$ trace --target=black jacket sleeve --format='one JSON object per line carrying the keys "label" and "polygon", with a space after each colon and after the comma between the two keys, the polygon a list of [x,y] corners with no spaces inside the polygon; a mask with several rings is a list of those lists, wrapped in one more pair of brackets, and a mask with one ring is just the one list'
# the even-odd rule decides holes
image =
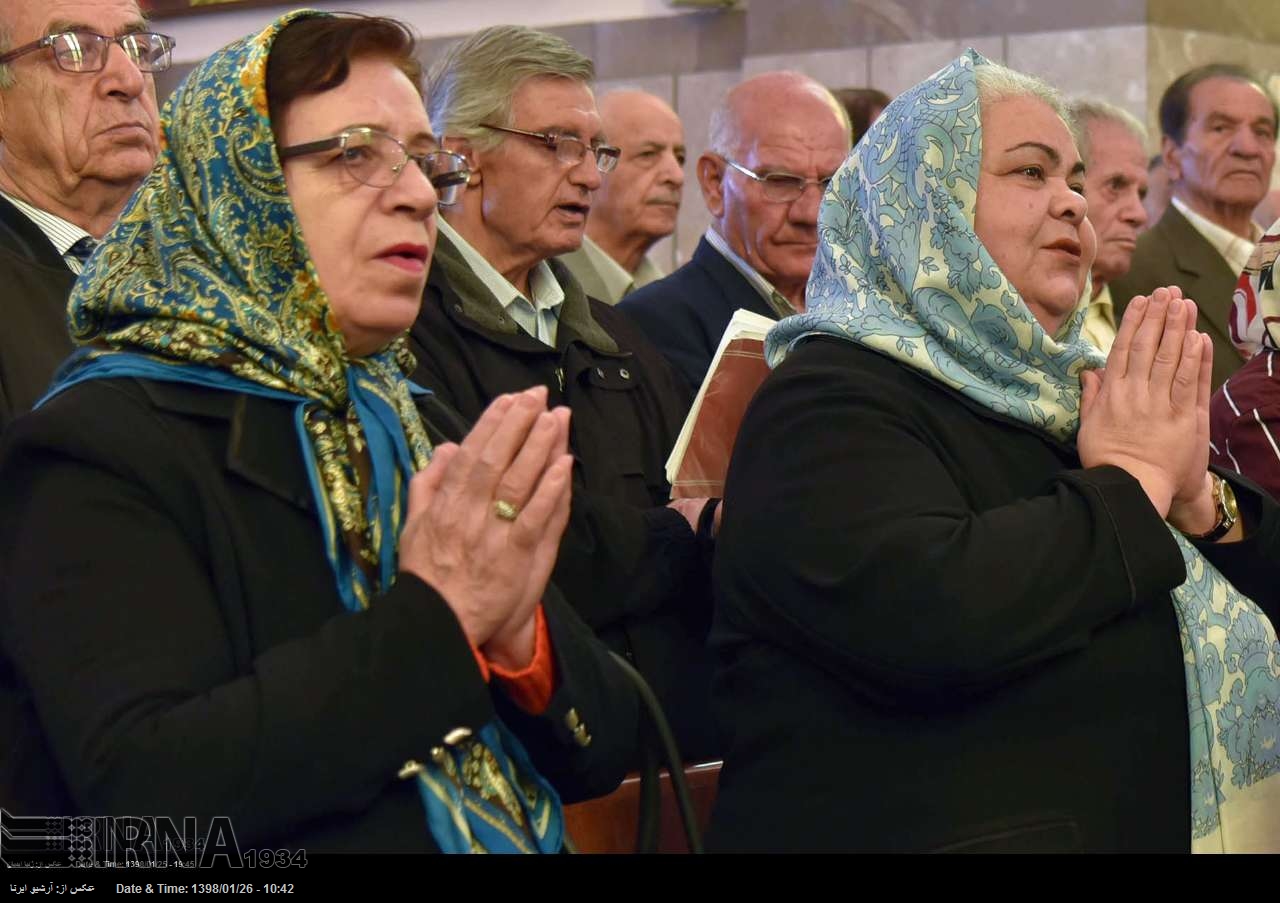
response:
{"label": "black jacket sleeve", "polygon": [[[708,600],[710,539],[699,540],[682,514],[663,505],[645,509],[588,490],[575,470],[570,518],[552,579],[583,620],[595,631],[616,626],[628,619],[645,616],[665,607],[682,607],[687,599]],[[433,354],[419,353],[418,380],[432,392],[416,402],[433,442],[459,442],[470,428],[470,422],[455,409],[446,375],[432,366]]]}
{"label": "black jacket sleeve", "polygon": [[[421,759],[455,727],[479,727],[510,706],[501,690],[485,686],[468,643],[450,608],[430,586],[406,574],[363,612],[344,614],[336,593],[317,600],[317,624],[266,647],[255,641],[251,625],[271,616],[247,617],[245,598],[231,598],[205,550],[218,532],[219,511],[175,508],[171,469],[154,450],[172,442],[143,419],[117,426],[123,446],[90,431],[73,453],[33,440],[11,443],[0,461],[0,625],[5,653],[27,687],[71,795],[81,812],[231,818],[242,843],[283,835],[307,820],[362,811],[397,781],[397,771],[408,759]],[[558,698],[590,715],[596,742],[584,751],[542,728],[556,713],[524,722],[540,762],[556,768],[569,798],[610,790],[620,779],[635,732],[636,700],[598,642],[560,615],[553,600],[547,607],[560,680]],[[276,567],[321,570],[331,582],[325,560],[282,547]],[[129,470],[152,449],[153,482]]]}
{"label": "black jacket sleeve", "polygon": [[1256,602],[1274,624],[1280,623],[1280,506],[1271,495],[1250,480],[1234,472],[1215,468],[1220,475],[1232,484],[1244,523],[1246,535],[1242,541],[1234,543],[1194,543],[1203,555],[1241,592]]}
{"label": "black jacket sleeve", "polygon": [[228,816],[246,838],[270,836],[325,812],[362,807],[378,794],[407,759],[419,758],[453,727],[489,721],[493,707],[466,640],[447,605],[424,583],[404,576],[372,608],[354,615],[337,613],[317,631],[256,653],[247,672],[237,667],[225,611],[211,586],[205,562],[146,490],[82,461],[25,459],[4,467],[6,490],[2,518],[9,526],[1,540],[5,649],[31,689],[41,721],[81,812]]}
{"label": "black jacket sleeve", "polygon": [[636,691],[606,649],[563,600],[553,584],[543,602],[556,668],[557,688],[546,710],[535,717],[522,711],[501,694],[495,694],[499,715],[521,738],[540,772],[552,782],[566,803],[607,794],[617,787],[639,749],[639,705]]}

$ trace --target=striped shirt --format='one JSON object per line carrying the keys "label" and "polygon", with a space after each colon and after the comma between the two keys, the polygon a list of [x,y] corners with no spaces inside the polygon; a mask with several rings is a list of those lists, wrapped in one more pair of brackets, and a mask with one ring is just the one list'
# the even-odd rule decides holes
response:
{"label": "striped shirt", "polygon": [[92,236],[80,227],[9,194],[1,191],[2,196],[28,217],[42,232],[63,258],[69,268],[78,275],[82,272],[83,264],[78,258],[67,254],[68,249],[83,238]]}
{"label": "striped shirt", "polygon": [[1280,499],[1280,352],[1264,348],[1226,381],[1212,397],[1210,407],[1210,461],[1215,465],[1240,474],[1260,485],[1274,497]]}

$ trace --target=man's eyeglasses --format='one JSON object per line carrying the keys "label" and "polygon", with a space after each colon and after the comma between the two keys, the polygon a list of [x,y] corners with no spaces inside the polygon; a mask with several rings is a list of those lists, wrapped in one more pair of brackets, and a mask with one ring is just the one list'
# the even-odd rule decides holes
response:
{"label": "man's eyeglasses", "polygon": [[340,149],[342,161],[347,171],[360,182],[378,188],[387,188],[395,183],[409,160],[413,160],[430,181],[438,196],[438,204],[448,206],[456,203],[463,187],[467,184],[470,174],[465,157],[444,150],[412,155],[398,139],[382,131],[365,127],[346,129],[337,136],[303,144],[277,149],[281,160]]}
{"label": "man's eyeglasses", "polygon": [[770,201],[780,203],[792,203],[801,197],[809,185],[817,185],[824,192],[831,181],[831,176],[818,179],[809,179],[791,173],[779,172],[760,175],[727,157],[722,157],[729,166],[761,184],[765,198]]}
{"label": "man's eyeglasses", "polygon": [[88,31],[69,31],[49,35],[0,55],[0,64],[6,64],[25,55],[47,48],[52,50],[55,62],[64,71],[80,73],[100,71],[106,67],[111,44],[118,44],[142,73],[162,72],[170,68],[175,40],[159,33],[135,32],[115,37],[106,36]]}
{"label": "man's eyeglasses", "polygon": [[572,165],[580,163],[589,148],[593,155],[598,170],[605,173],[613,171],[622,152],[619,148],[604,144],[595,144],[590,147],[579,138],[564,133],[557,129],[552,129],[546,132],[537,132],[482,123],[480,127],[502,132],[519,135],[537,140],[553,151],[560,162]]}

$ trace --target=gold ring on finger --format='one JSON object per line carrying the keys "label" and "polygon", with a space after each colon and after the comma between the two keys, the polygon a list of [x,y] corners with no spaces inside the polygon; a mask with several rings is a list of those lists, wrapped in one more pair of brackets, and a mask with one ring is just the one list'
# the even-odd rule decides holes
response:
{"label": "gold ring on finger", "polygon": [[506,500],[498,499],[493,502],[494,512],[498,518],[511,522],[515,521],[519,515],[520,509],[514,504]]}

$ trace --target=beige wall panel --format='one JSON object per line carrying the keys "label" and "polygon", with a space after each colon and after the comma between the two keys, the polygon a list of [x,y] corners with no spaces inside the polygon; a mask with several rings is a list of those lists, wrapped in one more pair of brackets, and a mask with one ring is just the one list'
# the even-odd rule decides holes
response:
{"label": "beige wall panel", "polygon": [[883,91],[892,97],[917,84],[957,57],[964,48],[953,40],[881,45],[871,48],[871,85]]}
{"label": "beige wall panel", "polygon": [[1147,58],[1148,30],[1145,26],[1120,26],[1111,28],[1018,35],[1008,37],[1008,66],[1041,76],[1069,97],[1090,96],[1111,102],[1131,112],[1141,120],[1146,120],[1148,92]]}
{"label": "beige wall panel", "polygon": [[1148,126],[1153,135],[1159,135],[1158,108],[1161,95],[1179,75],[1194,67],[1217,62],[1235,63],[1247,66],[1254,65],[1255,49],[1253,42],[1214,33],[1154,26],[1149,29],[1148,57],[1147,62],[1149,75],[1148,90]]}
{"label": "beige wall panel", "polygon": [[624,89],[638,89],[654,94],[674,106],[675,77],[670,74],[663,74],[631,78],[601,79],[597,80],[595,87],[595,93],[598,98],[612,91]]}
{"label": "beige wall panel", "polygon": [[739,71],[693,73],[679,76],[676,81],[677,111],[683,122],[689,154],[685,169],[685,193],[675,236],[676,264],[683,263],[690,258],[710,220],[697,183],[696,170],[697,157],[707,148],[710,114],[726,92],[742,79]]}
{"label": "beige wall panel", "polygon": [[840,50],[825,50],[747,57],[743,62],[743,78],[774,70],[793,70],[801,72],[830,88],[863,87],[869,85],[869,54],[867,48],[851,48]]}

